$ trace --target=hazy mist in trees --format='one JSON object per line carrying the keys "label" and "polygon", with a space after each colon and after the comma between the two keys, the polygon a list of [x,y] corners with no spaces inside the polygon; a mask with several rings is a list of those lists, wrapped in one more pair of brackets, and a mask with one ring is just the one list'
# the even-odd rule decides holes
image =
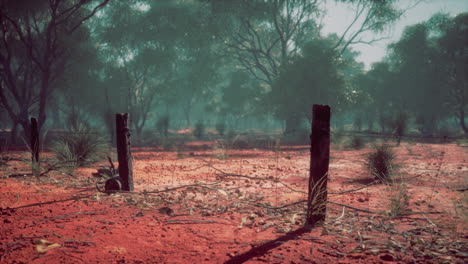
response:
{"label": "hazy mist in trees", "polygon": [[38,117],[41,128],[54,129],[70,129],[85,124],[113,134],[115,112],[130,112],[131,127],[137,136],[146,131],[156,131],[161,125],[170,130],[194,128],[197,123],[212,128],[223,125],[228,130],[262,129],[292,133],[310,127],[311,104],[327,104],[332,107],[334,127],[381,132],[392,132],[395,119],[404,117],[419,134],[434,134],[444,129],[456,134],[468,133],[466,121],[468,96],[467,79],[468,13],[454,17],[440,13],[423,23],[408,26],[400,40],[389,45],[387,57],[366,72],[362,63],[357,61],[353,45],[364,41],[361,37],[363,33],[380,32],[390,27],[403,13],[396,1],[375,1],[353,0],[343,1],[355,6],[357,19],[351,30],[341,35],[324,35],[321,31],[320,18],[324,13],[322,1],[250,0],[229,1],[225,0],[172,1],[166,0],[87,0],[15,1],[1,0],[0,5],[0,128],[29,131],[29,117]]}

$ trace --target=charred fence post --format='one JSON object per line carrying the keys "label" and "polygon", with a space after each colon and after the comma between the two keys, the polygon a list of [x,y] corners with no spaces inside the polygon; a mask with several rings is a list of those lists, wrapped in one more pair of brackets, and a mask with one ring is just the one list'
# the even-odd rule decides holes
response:
{"label": "charred fence post", "polygon": [[130,146],[130,132],[128,126],[128,112],[123,114],[116,114],[116,134],[117,150],[119,166],[119,174],[122,180],[122,190],[127,191],[134,191],[133,178],[133,173],[132,158]]}
{"label": "charred fence post", "polygon": [[31,129],[30,134],[30,143],[32,159],[32,171],[34,175],[38,176],[39,172],[39,135],[38,124],[36,118],[31,118],[30,121],[31,121],[30,126]]}
{"label": "charred fence post", "polygon": [[307,205],[306,226],[311,227],[315,225],[319,222],[324,222],[326,215],[327,193],[327,186],[330,150],[330,107],[326,105],[313,105],[312,112],[312,130],[310,138],[311,140],[311,153],[310,168],[309,189]]}

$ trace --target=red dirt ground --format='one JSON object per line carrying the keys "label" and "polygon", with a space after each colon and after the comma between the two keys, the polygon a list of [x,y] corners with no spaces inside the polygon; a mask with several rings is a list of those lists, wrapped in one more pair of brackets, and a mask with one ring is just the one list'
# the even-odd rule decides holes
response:
{"label": "red dirt ground", "polygon": [[[371,182],[363,162],[371,147],[360,150],[343,150],[333,146],[331,152],[327,220],[323,225],[310,230],[302,229],[305,203],[293,203],[306,199],[309,161],[309,147],[284,147],[279,150],[228,150],[208,142],[200,142],[188,148],[170,152],[155,148],[133,148],[135,193],[104,194],[97,191],[94,184],[102,180],[92,176],[96,169],[108,165],[104,162],[72,171],[50,171],[44,177],[19,176],[30,172],[29,153],[22,151],[0,152],[3,163],[0,169],[0,263],[466,263],[468,259],[467,202],[468,148],[454,144],[404,144],[394,148],[400,168],[396,177],[401,180],[392,186],[377,184],[349,192]],[[407,191],[405,206],[397,216],[391,216],[391,197],[398,197],[402,189]],[[55,161],[52,153],[44,153],[42,167],[45,171]],[[175,214],[167,215],[162,210],[163,206],[171,208]],[[182,185],[192,185],[184,188],[170,189]]]}

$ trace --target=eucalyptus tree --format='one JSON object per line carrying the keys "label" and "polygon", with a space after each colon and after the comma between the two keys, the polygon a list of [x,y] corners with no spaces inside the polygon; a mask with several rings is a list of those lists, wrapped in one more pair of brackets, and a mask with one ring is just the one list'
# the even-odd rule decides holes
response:
{"label": "eucalyptus tree", "polygon": [[227,82],[222,89],[222,94],[220,98],[218,113],[224,121],[233,128],[236,128],[238,123],[241,119],[245,119],[249,116],[254,116],[259,107],[256,105],[260,103],[260,96],[258,88],[259,84],[258,80],[252,77],[248,72],[238,70],[227,73]]}
{"label": "eucalyptus tree", "polygon": [[421,23],[407,27],[399,41],[391,45],[389,58],[396,76],[393,85],[394,104],[402,111],[409,112],[416,116],[422,132],[432,132],[436,127],[437,123],[445,114],[441,107],[445,97],[445,92],[439,84],[436,75],[437,66],[434,60],[435,50],[429,39],[429,31],[425,23]]}
{"label": "eucalyptus tree", "polygon": [[[264,95],[265,103],[271,106],[278,117],[279,109],[286,111],[293,110],[289,106],[290,102],[272,99],[282,92],[273,90],[291,89],[289,93],[294,94],[293,89],[286,82],[282,82],[283,86],[278,86],[278,79],[284,79],[285,68],[294,66],[297,59],[304,56],[303,48],[307,42],[317,39],[324,38],[321,34],[320,16],[324,14],[324,6],[322,1],[299,0],[295,1],[277,0],[269,0],[265,1],[211,1],[213,10],[226,14],[225,22],[236,31],[225,38],[228,49],[237,61],[239,68],[248,72],[262,84],[258,86],[260,90]],[[389,24],[397,19],[401,13],[395,6],[394,1],[371,1],[349,0],[344,2],[356,8],[355,17],[350,23],[342,36],[337,37],[331,46],[333,50],[331,60],[339,60],[344,54],[348,52],[353,44],[365,42],[371,44],[379,39],[366,39],[362,36],[369,32],[381,32]],[[302,114],[285,112],[280,114],[286,123],[287,130],[293,129],[303,118]],[[319,73],[321,69],[311,68],[321,66],[317,64],[309,68]],[[320,98],[314,98],[315,102],[320,102]],[[304,70],[302,74],[310,74]],[[324,97],[323,102],[328,101]]]}
{"label": "eucalyptus tree", "polygon": [[51,97],[47,111],[49,125],[55,128],[64,127],[75,131],[83,125],[89,125],[89,121],[93,118],[94,106],[103,100],[96,93],[96,87],[98,87],[100,81],[97,75],[101,66],[98,60],[95,46],[92,38],[88,36],[76,45],[75,52],[68,59],[74,62],[64,70],[64,73],[61,78],[56,81],[56,86],[61,88],[55,90]]}
{"label": "eucalyptus tree", "polygon": [[380,116],[380,124],[383,131],[391,123],[390,119],[397,120],[401,113],[405,113],[414,117],[420,131],[424,133],[431,133],[435,132],[440,121],[452,114],[457,118],[461,128],[466,134],[465,114],[467,110],[467,74],[466,67],[467,29],[468,19],[466,14],[461,14],[454,18],[443,14],[436,14],[429,21],[409,26],[405,30],[401,38],[396,42],[389,45],[389,55],[381,62],[374,64],[371,70],[354,78],[353,85],[360,88],[357,96],[362,100],[367,100],[369,109],[374,109]]}
{"label": "eucalyptus tree", "polygon": [[241,68],[247,71],[260,81],[267,84],[268,86],[272,86],[279,75],[281,66],[289,62],[294,57],[300,53],[300,45],[304,43],[312,33],[317,32],[317,26],[313,19],[314,14],[318,12],[318,1],[296,1],[275,0],[271,1],[241,1],[240,7],[241,11],[231,13],[234,19],[235,33],[226,40],[226,43],[230,52],[238,62]]}
{"label": "eucalyptus tree", "polygon": [[338,72],[339,66],[339,60],[336,60],[336,52],[333,48],[333,42],[329,39],[315,39],[305,44],[303,48],[303,55],[294,59],[290,64],[285,65],[277,81],[268,95],[268,101],[272,103],[272,107],[275,114],[280,120],[286,120],[285,133],[291,133],[298,129],[301,125],[302,120],[310,119],[311,104],[327,104],[335,108],[339,105],[341,99],[344,86],[344,81]]}
{"label": "eucalyptus tree", "polygon": [[353,77],[351,81],[354,93],[352,94],[353,106],[360,111],[362,116],[367,122],[369,130],[372,130],[374,121],[377,121],[382,132],[386,132],[390,126],[390,119],[395,111],[395,96],[399,96],[399,94],[394,92],[395,74],[391,69],[390,64],[386,61],[382,61],[373,64],[370,70],[364,73],[359,74]]}
{"label": "eucalyptus tree", "polygon": [[[216,28],[217,21],[211,20],[204,3],[187,1],[149,0],[137,1],[114,1],[96,22],[95,36],[99,44],[100,55],[106,68],[115,68],[107,71],[119,71],[124,75],[117,78],[125,78],[125,87],[104,85],[109,98],[117,94],[126,99],[124,110],[130,112],[133,126],[137,133],[141,132],[152,110],[163,102],[167,105],[179,105],[189,126],[193,107],[201,99],[206,98],[216,76],[216,62],[217,57],[213,51],[213,44],[216,40],[213,32]],[[109,108],[119,108],[113,101],[109,100]],[[104,74],[105,83],[113,83],[109,79],[110,75]]]}
{"label": "eucalyptus tree", "polygon": [[[286,63],[291,59],[301,54],[300,46],[320,34],[321,26],[317,20],[325,11],[321,1],[300,0],[296,1],[278,0],[268,0],[266,1],[239,1],[235,4],[226,4],[227,1],[221,1],[216,6],[218,12],[222,4],[227,5],[225,9],[233,10],[230,15],[237,21],[232,23],[238,31],[230,38],[226,42],[241,66],[261,81],[271,86],[275,81],[282,64]],[[343,2],[355,8],[354,18],[343,33],[333,45],[339,55],[345,53],[349,46],[358,43],[371,44],[381,39],[366,39],[363,35],[370,32],[381,32],[390,24],[398,19],[403,12],[396,8],[395,1],[339,0],[335,2]]]}
{"label": "eucalyptus tree", "polygon": [[174,55],[170,35],[175,33],[168,30],[172,25],[165,20],[169,16],[161,9],[167,7],[159,1],[115,1],[109,4],[109,8],[94,20],[94,36],[98,44],[99,55],[105,69],[103,73],[103,94],[107,105],[102,110],[103,118],[108,120],[110,111],[125,111],[130,113],[133,127],[139,135],[147,122],[150,111],[154,105],[156,96],[163,90],[169,78],[171,63]]}
{"label": "eucalyptus tree", "polygon": [[346,27],[339,39],[334,46],[338,50],[339,54],[343,54],[349,46],[356,44],[373,44],[385,38],[386,37],[376,37],[386,29],[394,22],[398,20],[404,12],[404,10],[397,8],[395,0],[382,1],[380,0],[337,0],[334,2],[340,2],[354,9],[354,13],[351,21]]}
{"label": "eucalyptus tree", "polygon": [[468,135],[468,128],[465,120],[468,112],[468,69],[467,65],[468,59],[468,13],[462,13],[455,17],[451,17],[443,14],[435,14],[428,22],[428,26],[431,28],[435,35],[434,39],[437,52],[435,56],[434,61],[437,66],[437,83],[442,87],[447,90],[448,94],[445,106],[447,106],[457,119],[460,126],[464,133]]}
{"label": "eucalyptus tree", "polygon": [[76,47],[87,35],[87,30],[83,27],[83,23],[92,17],[107,4],[109,0],[94,1],[90,0],[84,1],[52,0],[26,1],[1,1],[0,9],[0,101],[7,112],[14,125],[20,125],[28,135],[30,130],[29,116],[33,115],[37,117],[40,129],[46,121],[46,111],[51,95],[57,87],[57,80],[61,78],[68,67],[73,63],[70,59],[71,55],[76,51]]}
{"label": "eucalyptus tree", "polygon": [[176,27],[183,35],[173,43],[176,50],[176,56],[173,65],[174,76],[170,93],[173,99],[179,104],[186,122],[186,126],[191,126],[194,107],[201,104],[208,104],[209,100],[214,94],[214,90],[218,85],[222,58],[218,55],[220,47],[219,43],[220,39],[216,36],[219,29],[217,23],[206,10],[205,4],[197,4],[196,2],[183,6],[186,10],[179,10],[179,14],[184,16],[183,22],[177,20]]}
{"label": "eucalyptus tree", "polygon": [[407,111],[415,115],[417,124],[422,132],[431,133],[435,131],[440,120],[454,114],[464,132],[468,132],[465,122],[465,114],[468,108],[467,103],[467,72],[466,67],[467,55],[468,15],[465,13],[453,18],[447,15],[436,14],[427,22],[413,25],[406,28],[400,40],[390,46],[389,60],[395,74],[393,81],[394,104],[399,106],[402,110]]}

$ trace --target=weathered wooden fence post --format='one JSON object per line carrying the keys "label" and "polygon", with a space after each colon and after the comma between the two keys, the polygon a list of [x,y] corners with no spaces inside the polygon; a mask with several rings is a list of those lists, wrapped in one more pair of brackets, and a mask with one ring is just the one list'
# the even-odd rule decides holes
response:
{"label": "weathered wooden fence post", "polygon": [[32,159],[32,171],[34,175],[38,176],[39,170],[39,149],[40,151],[39,144],[39,135],[38,124],[36,118],[31,118],[30,121],[31,121],[30,126],[31,129],[30,133],[30,143]]}
{"label": "weathered wooden fence post", "polygon": [[330,147],[330,107],[326,105],[313,105],[312,110],[312,132],[310,137],[311,141],[311,150],[309,188],[306,219],[306,226],[313,226],[320,222],[324,221],[326,216],[327,190],[327,184],[329,163]]}
{"label": "weathered wooden fence post", "polygon": [[30,139],[31,147],[32,161],[35,162],[39,162],[39,137],[38,124],[36,118],[31,118],[31,132]]}
{"label": "weathered wooden fence post", "polygon": [[128,112],[123,114],[116,114],[116,134],[117,150],[119,166],[119,174],[122,180],[122,190],[127,191],[134,191],[133,178],[133,173],[132,158],[130,146],[130,134],[128,126]]}

